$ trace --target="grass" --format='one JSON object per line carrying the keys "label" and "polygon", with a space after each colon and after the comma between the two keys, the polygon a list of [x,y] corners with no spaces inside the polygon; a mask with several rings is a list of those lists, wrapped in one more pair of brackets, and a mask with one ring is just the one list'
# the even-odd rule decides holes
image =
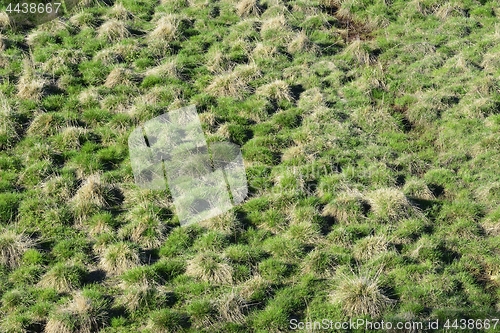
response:
{"label": "grass", "polygon": [[330,296],[332,302],[337,302],[341,304],[344,312],[349,316],[363,316],[368,315],[374,318],[380,317],[384,310],[394,302],[382,292],[379,281],[377,276],[373,277],[362,275],[346,276],[339,277],[340,283]]}
{"label": "grass", "polygon": [[199,253],[196,257],[189,260],[186,270],[187,275],[195,277],[204,282],[214,284],[231,284],[233,277],[233,268],[222,258],[215,253],[211,252]]}
{"label": "grass", "polygon": [[13,230],[6,229],[2,231],[0,238],[0,264],[1,264],[9,268],[14,268],[19,266],[21,262],[20,262],[23,255],[30,247],[34,245],[34,241],[32,240],[26,235],[22,233],[18,233]]}
{"label": "grass", "polygon": [[102,268],[107,272],[111,274],[121,274],[130,269],[136,267],[141,264],[139,255],[133,247],[127,243],[123,242],[111,244],[106,248],[101,255],[99,263]]}
{"label": "grass", "polygon": [[[289,332],[291,320],[422,320],[495,317],[499,309],[498,227],[500,130],[498,64],[500,29],[495,1],[358,1],[250,0],[82,1],[54,20],[31,27],[21,26],[0,8],[0,331],[13,332],[205,332]],[[208,143],[228,141],[241,147],[248,184],[248,197],[224,214],[181,228],[170,190],[145,190],[136,187],[127,148],[129,134],[137,126],[170,110],[195,103]]]}

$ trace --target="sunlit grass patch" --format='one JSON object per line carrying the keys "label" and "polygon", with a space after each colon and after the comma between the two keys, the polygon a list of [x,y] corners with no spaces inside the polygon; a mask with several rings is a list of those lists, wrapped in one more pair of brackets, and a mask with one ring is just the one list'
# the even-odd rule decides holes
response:
{"label": "sunlit grass patch", "polygon": [[97,38],[103,38],[110,42],[114,42],[125,38],[130,36],[130,32],[128,30],[126,26],[122,21],[111,19],[102,24],[97,30]]}
{"label": "sunlit grass patch", "polygon": [[204,282],[217,285],[220,284],[231,284],[233,279],[233,268],[227,263],[225,259],[220,257],[218,254],[211,252],[205,252],[197,255],[192,259],[188,261],[188,265],[186,270],[186,274],[197,278]]}
{"label": "sunlit grass patch", "polygon": [[374,277],[362,274],[358,275],[351,275],[341,274],[337,276],[338,283],[330,295],[331,301],[340,303],[345,314],[350,317],[357,316],[363,316],[368,315],[373,318],[377,318],[391,305],[395,302],[385,295],[381,287],[378,275]]}

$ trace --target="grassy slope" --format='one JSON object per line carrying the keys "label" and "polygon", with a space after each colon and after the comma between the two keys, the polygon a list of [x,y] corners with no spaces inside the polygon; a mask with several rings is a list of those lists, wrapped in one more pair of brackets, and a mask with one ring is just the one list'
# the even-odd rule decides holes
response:
{"label": "grassy slope", "polygon": [[[0,313],[0,332],[90,332],[177,331],[274,332],[287,331],[289,319],[338,321],[361,317],[390,320],[494,317],[500,308],[499,206],[500,200],[500,95],[499,91],[500,11],[494,1],[383,0],[311,1],[300,0],[236,1],[175,0],[162,2],[125,0],[113,7],[90,1],[70,15],[25,33],[9,28],[4,16],[0,17]],[[135,126],[167,110],[196,103],[209,141],[229,140],[242,145],[250,188],[249,198],[236,209],[220,217],[186,228],[179,227],[168,191],[144,191],[134,187],[127,146],[128,135]]]}

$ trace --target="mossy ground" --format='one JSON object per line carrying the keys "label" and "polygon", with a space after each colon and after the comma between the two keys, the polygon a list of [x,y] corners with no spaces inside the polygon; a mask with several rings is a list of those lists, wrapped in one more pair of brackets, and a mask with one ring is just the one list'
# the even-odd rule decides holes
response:
{"label": "mossy ground", "polygon": [[[25,31],[1,14],[0,20],[0,332],[288,332],[290,319],[344,321],[350,319],[423,320],[497,317],[500,310],[500,38],[499,9],[497,1],[379,0],[249,0],[85,1],[62,17]],[[134,185],[127,144],[128,136],[136,126],[167,111],[195,103],[209,142],[229,140],[242,146],[250,193],[245,202],[226,214],[190,227],[180,227],[169,191],[143,191]]]}

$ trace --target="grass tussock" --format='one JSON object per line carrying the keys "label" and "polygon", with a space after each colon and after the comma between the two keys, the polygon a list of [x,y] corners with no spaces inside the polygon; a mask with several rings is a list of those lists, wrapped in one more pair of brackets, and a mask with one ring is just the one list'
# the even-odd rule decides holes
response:
{"label": "grass tussock", "polygon": [[262,11],[259,5],[259,1],[257,0],[240,0],[236,5],[236,11],[239,17],[245,17],[255,15],[257,16],[261,14]]}
{"label": "grass tussock", "polygon": [[172,14],[168,14],[160,18],[159,18],[153,31],[149,32],[148,38],[153,42],[167,42],[172,41],[176,39],[178,34],[178,29],[180,21],[176,15]]}
{"label": "grass tussock", "polygon": [[39,101],[42,97],[44,87],[48,84],[47,80],[41,77],[36,71],[35,67],[33,63],[30,59],[26,58],[23,61],[23,73],[19,79],[17,86],[17,97],[24,99],[30,99],[35,101]]}
{"label": "grass tussock", "polygon": [[51,288],[56,290],[59,292],[69,292],[73,291],[77,289],[82,285],[85,274],[85,270],[80,264],[66,263],[59,263],[54,266],[42,276],[38,284],[40,287],[47,288]]}
{"label": "grass tussock", "polygon": [[291,102],[293,99],[291,93],[290,87],[285,81],[279,80],[270,83],[262,86],[256,90],[256,94],[269,98],[276,101],[283,101],[285,100]]}
{"label": "grass tussock", "polygon": [[0,148],[5,148],[9,147],[18,141],[19,137],[16,126],[16,122],[14,116],[14,111],[6,97],[0,92]]}
{"label": "grass tussock", "polygon": [[128,37],[131,35],[125,24],[121,21],[114,19],[110,19],[102,24],[97,30],[97,37],[105,39],[109,42],[115,42]]}
{"label": "grass tussock", "polygon": [[134,247],[127,243],[123,242],[119,242],[114,244],[110,244],[103,252],[100,256],[99,264],[105,271],[111,274],[121,274],[130,269],[139,266],[141,263],[140,258],[137,252]]}
{"label": "grass tussock", "polygon": [[245,322],[246,316],[245,316],[247,305],[244,299],[236,292],[232,291],[220,299],[217,305],[217,309],[221,320],[227,322],[239,324],[243,324]]}
{"label": "grass tussock", "polygon": [[287,23],[285,16],[282,14],[277,16],[271,17],[263,20],[260,32],[263,40],[265,41],[274,42],[272,41],[280,42],[289,38],[290,29]]}
{"label": "grass tussock", "polygon": [[130,19],[134,17],[125,7],[122,3],[118,2],[116,3],[115,3],[111,9],[109,14],[110,18],[116,19],[117,20],[124,21]]}
{"label": "grass tussock", "polygon": [[165,223],[161,221],[157,214],[157,212],[151,205],[145,204],[140,204],[127,211],[126,218],[129,222],[119,230],[119,235],[125,239],[129,239],[147,249],[153,249],[162,245],[166,235],[166,228]]}
{"label": "grass tussock", "polygon": [[358,39],[351,42],[344,50],[344,54],[349,57],[353,59],[360,65],[368,65],[372,64],[375,60],[371,55],[369,49],[367,45],[363,40]]}
{"label": "grass tussock", "polygon": [[124,306],[130,313],[132,313],[139,309],[147,307],[154,301],[154,298],[158,296],[159,285],[146,279],[141,279],[140,281],[132,283],[128,282],[123,282],[119,285],[122,292],[116,299],[117,304]]}
{"label": "grass tussock", "polygon": [[413,216],[418,213],[417,208],[413,207],[403,192],[395,188],[383,188],[371,192],[367,194],[368,201],[374,216],[378,219],[386,221],[396,221]]}
{"label": "grass tussock", "polygon": [[18,233],[11,229],[3,228],[0,234],[0,264],[12,269],[18,267],[20,263],[22,257],[25,252],[34,245],[34,241],[29,237],[23,233]]}
{"label": "grass tussock", "polygon": [[233,269],[226,261],[226,260],[215,253],[211,252],[202,252],[189,261],[186,270],[186,274],[199,279],[204,282],[217,285],[218,284],[232,284],[233,278]]}
{"label": "grass tussock", "polygon": [[318,52],[318,47],[312,42],[311,41],[306,34],[306,32],[302,30],[302,31],[298,32],[289,43],[287,47],[288,52],[292,54],[296,54],[304,52]]}
{"label": "grass tussock", "polygon": [[388,306],[395,302],[384,294],[379,281],[378,276],[372,277],[365,275],[356,275],[352,276],[340,274],[338,278],[338,284],[330,296],[332,302],[341,304],[343,310],[347,316],[351,317],[368,315],[374,318],[378,318]]}
{"label": "grass tussock", "polygon": [[388,251],[390,244],[385,236],[377,236],[371,235],[358,241],[354,246],[353,250],[353,254],[356,259],[360,261],[364,261],[369,260],[379,255]]}
{"label": "grass tussock", "polygon": [[67,332],[78,333],[90,333],[98,331],[107,325],[109,316],[108,301],[97,292],[92,290],[88,290],[73,292],[72,299],[69,303],[59,307],[50,317],[45,327],[45,333],[63,333]]}
{"label": "grass tussock", "polygon": [[232,209],[229,211],[217,216],[200,222],[200,226],[207,228],[207,229],[221,232],[226,235],[230,235],[242,230],[242,226],[235,213]]}
{"label": "grass tussock", "polygon": [[180,78],[180,73],[181,69],[177,66],[176,61],[173,59],[166,61],[163,63],[149,69],[145,72],[145,76],[149,76],[151,75],[165,77],[176,78]]}
{"label": "grass tussock", "polygon": [[109,207],[111,202],[111,187],[102,181],[100,174],[95,174],[86,178],[81,186],[76,193],[71,199],[70,203],[75,213],[77,220],[81,221],[82,220],[98,210]]}
{"label": "grass tussock", "polygon": [[343,224],[348,224],[359,220],[363,218],[367,209],[367,200],[360,191],[352,190],[347,190],[349,191],[344,191],[339,194],[336,199],[326,205],[323,209],[322,215],[326,216],[330,216],[334,218],[339,222]]}
{"label": "grass tussock", "polygon": [[2,30],[10,27],[11,25],[11,21],[8,15],[4,12],[0,12],[0,29],[2,29]]}
{"label": "grass tussock", "polygon": [[205,88],[206,92],[218,97],[232,97],[236,99],[243,99],[245,95],[251,91],[250,87],[248,85],[251,81],[261,76],[260,71],[256,65],[252,64],[250,65],[242,65],[238,66],[231,72],[221,74],[215,77],[210,85]]}
{"label": "grass tussock", "polygon": [[131,85],[133,77],[133,74],[131,70],[125,68],[119,67],[117,67],[112,70],[107,77],[104,83],[104,86],[108,88],[113,88],[119,85]]}

